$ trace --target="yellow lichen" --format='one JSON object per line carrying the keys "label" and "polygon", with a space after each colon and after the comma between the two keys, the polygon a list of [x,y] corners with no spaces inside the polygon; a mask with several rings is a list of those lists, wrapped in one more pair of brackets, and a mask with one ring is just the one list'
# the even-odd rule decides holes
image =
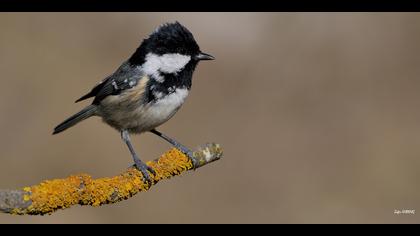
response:
{"label": "yellow lichen", "polygon": [[30,196],[28,195],[24,195],[23,200],[26,202],[31,200]]}
{"label": "yellow lichen", "polygon": [[[142,174],[136,168],[130,168],[120,175],[109,178],[92,179],[92,177],[86,174],[73,175],[65,179],[47,180],[38,185],[24,188],[24,191],[32,193],[29,195],[25,195],[23,200],[27,201],[32,200],[32,205],[26,209],[26,213],[33,214],[47,214],[59,209],[64,209],[76,204],[97,206],[108,203],[120,201],[129,197],[141,191],[146,191],[160,180],[172,177],[192,168],[193,164],[186,155],[176,149],[173,149],[163,154],[158,160],[146,162],[147,164],[155,170],[156,175],[151,175],[152,181],[151,186],[147,183],[143,182]],[[16,210],[17,214],[23,213]]]}

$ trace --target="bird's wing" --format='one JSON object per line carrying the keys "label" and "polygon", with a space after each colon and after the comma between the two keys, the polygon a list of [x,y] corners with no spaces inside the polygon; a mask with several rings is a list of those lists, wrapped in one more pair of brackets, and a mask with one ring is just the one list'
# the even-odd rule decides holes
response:
{"label": "bird's wing", "polygon": [[79,102],[92,97],[95,97],[98,93],[111,78],[111,75],[100,82],[88,93],[84,95],[75,101],[75,103]]}
{"label": "bird's wing", "polygon": [[137,85],[137,84],[142,77],[142,73],[141,73],[135,69],[131,68],[129,64],[123,64],[116,72],[103,80],[99,83],[88,93],[75,101],[77,102],[93,97],[95,97],[93,104],[97,104],[101,101],[106,97],[110,95],[118,95],[123,91],[131,88]]}

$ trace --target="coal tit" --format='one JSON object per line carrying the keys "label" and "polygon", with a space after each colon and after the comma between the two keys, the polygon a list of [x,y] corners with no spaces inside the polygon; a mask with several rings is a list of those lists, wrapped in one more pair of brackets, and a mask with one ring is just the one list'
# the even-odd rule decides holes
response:
{"label": "coal tit", "polygon": [[131,143],[129,133],[136,133],[151,132],[169,142],[193,160],[191,151],[175,140],[159,132],[155,128],[169,120],[178,110],[184,102],[191,88],[193,73],[199,61],[204,60],[213,60],[214,57],[201,51],[192,34],[189,30],[178,22],[163,24],[153,31],[140,45],[131,57],[127,60],[112,74],[100,82],[88,93],[80,98],[76,102],[90,98],[94,98],[92,103],[54,128],[53,134],[59,133],[92,116],[99,116],[106,123],[120,132],[122,139],[128,147],[137,168],[141,172],[146,181],[151,181],[148,171],[155,175],[153,170],[139,159]]}

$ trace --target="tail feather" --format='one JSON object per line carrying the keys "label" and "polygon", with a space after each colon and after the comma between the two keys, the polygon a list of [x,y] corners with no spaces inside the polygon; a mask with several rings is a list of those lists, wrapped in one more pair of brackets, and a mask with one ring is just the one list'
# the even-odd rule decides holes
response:
{"label": "tail feather", "polygon": [[75,125],[81,121],[82,121],[94,115],[96,112],[97,107],[94,105],[90,105],[88,106],[79,112],[70,117],[54,128],[53,134],[56,134],[61,132]]}

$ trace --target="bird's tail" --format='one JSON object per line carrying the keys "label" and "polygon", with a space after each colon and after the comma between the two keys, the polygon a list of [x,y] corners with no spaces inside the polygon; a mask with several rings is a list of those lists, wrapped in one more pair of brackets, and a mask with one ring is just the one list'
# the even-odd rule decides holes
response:
{"label": "bird's tail", "polygon": [[82,121],[94,115],[96,115],[95,114],[97,110],[97,106],[93,105],[89,105],[79,112],[70,117],[54,128],[54,130],[53,134],[56,134],[61,132],[75,125],[81,121]]}

